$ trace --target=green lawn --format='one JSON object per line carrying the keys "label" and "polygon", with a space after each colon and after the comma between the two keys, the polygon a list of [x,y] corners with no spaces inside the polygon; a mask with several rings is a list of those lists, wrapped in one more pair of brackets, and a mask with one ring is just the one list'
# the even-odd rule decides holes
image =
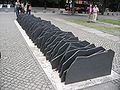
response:
{"label": "green lawn", "polygon": [[116,36],[120,36],[120,27],[114,27],[107,25],[106,25],[99,23],[89,23],[88,24],[87,19],[83,19],[79,18],[81,19],[73,18],[69,18],[65,19],[65,20],[75,23],[88,27],[97,29],[103,32],[111,34]]}
{"label": "green lawn", "polygon": [[120,25],[120,20],[116,20],[108,19],[99,19],[100,22],[103,22],[112,24],[116,25]]}

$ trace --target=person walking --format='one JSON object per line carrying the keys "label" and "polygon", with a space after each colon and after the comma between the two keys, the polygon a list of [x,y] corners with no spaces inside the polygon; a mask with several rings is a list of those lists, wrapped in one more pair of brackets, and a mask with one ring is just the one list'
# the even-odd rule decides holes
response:
{"label": "person walking", "polygon": [[21,10],[20,8],[21,13],[24,13],[25,12],[24,7],[24,2],[21,2]]}
{"label": "person walking", "polygon": [[72,12],[72,1],[70,1],[69,4],[69,13],[71,16]]}
{"label": "person walking", "polygon": [[32,8],[32,7],[30,3],[27,3],[26,8],[27,9],[26,14],[29,14],[30,16]]}
{"label": "person walking", "polygon": [[88,22],[92,22],[93,20],[93,11],[92,4],[89,4],[91,5],[87,8],[88,14]]}
{"label": "person walking", "polygon": [[99,9],[96,4],[93,9],[93,22],[97,22],[96,21],[98,15]]}
{"label": "person walking", "polygon": [[28,13],[30,16],[31,14],[32,8],[31,4],[29,4]]}
{"label": "person walking", "polygon": [[26,2],[24,9],[26,14],[27,14],[27,7],[28,3]]}
{"label": "person walking", "polygon": [[17,0],[17,2],[15,4],[15,9],[16,15],[18,18],[20,8],[20,4],[19,0]]}

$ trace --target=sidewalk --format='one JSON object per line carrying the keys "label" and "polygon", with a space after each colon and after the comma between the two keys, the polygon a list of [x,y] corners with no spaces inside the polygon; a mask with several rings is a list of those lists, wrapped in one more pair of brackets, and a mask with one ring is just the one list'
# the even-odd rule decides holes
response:
{"label": "sidewalk", "polygon": [[25,41],[23,37],[16,26],[14,22],[15,18],[15,17],[14,13],[0,13],[0,51],[2,55],[2,57],[0,60],[0,90],[55,90],[53,86],[48,78],[41,67],[36,59],[33,55]]}

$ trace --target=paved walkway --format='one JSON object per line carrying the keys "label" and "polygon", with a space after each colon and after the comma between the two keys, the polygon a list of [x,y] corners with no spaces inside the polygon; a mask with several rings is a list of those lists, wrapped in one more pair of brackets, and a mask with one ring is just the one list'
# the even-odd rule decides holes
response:
{"label": "paved walkway", "polygon": [[54,90],[54,88],[41,67],[38,63],[38,62],[34,57],[25,41],[23,37],[16,26],[14,22],[15,17],[14,13],[6,13],[2,12],[4,13],[0,13],[0,52],[2,53],[2,57],[0,60],[0,90]]}

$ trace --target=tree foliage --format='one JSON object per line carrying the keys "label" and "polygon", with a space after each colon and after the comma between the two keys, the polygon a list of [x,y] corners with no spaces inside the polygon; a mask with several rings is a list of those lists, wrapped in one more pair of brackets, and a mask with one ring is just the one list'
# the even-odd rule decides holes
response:
{"label": "tree foliage", "polygon": [[102,7],[104,11],[106,9],[104,8],[109,8],[111,12],[112,11],[117,11],[119,7],[120,3],[119,5],[120,1],[120,0],[89,0],[91,1],[95,4],[98,4],[99,6],[102,5],[101,7]]}
{"label": "tree foliage", "polygon": [[[120,0],[88,0],[89,2],[93,4],[97,4],[99,7],[101,5],[100,9],[101,7],[102,9],[103,10],[106,8],[110,8],[111,11],[117,11],[120,6],[119,7],[120,3]],[[40,6],[40,7],[45,5],[45,3],[47,7],[58,7],[60,4],[60,7],[64,7],[66,0],[19,0],[22,1],[26,2],[27,1],[32,3],[34,7],[35,6]],[[17,0],[0,0],[0,3],[12,3],[16,1]]]}

